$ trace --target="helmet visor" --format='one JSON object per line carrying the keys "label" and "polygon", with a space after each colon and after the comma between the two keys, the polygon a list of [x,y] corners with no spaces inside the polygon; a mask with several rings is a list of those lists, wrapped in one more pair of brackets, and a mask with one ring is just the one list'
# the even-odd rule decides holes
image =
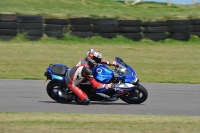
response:
{"label": "helmet visor", "polygon": [[101,63],[101,58],[95,57],[94,55],[93,60],[97,63]]}

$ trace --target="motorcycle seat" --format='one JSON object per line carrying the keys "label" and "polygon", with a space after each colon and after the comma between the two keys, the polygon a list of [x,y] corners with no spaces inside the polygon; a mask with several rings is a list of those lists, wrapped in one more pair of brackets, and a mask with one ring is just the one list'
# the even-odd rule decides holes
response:
{"label": "motorcycle seat", "polygon": [[55,66],[57,65],[53,66],[52,66],[51,70],[53,74],[54,73],[55,75],[64,76],[66,73],[66,66],[65,65]]}

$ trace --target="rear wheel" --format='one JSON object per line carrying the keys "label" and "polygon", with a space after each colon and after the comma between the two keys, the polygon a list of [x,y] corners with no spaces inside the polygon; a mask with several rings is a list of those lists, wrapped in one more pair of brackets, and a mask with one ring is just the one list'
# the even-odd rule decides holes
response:
{"label": "rear wheel", "polygon": [[63,82],[60,82],[58,81],[53,80],[49,82],[46,89],[48,95],[54,100],[61,103],[68,103],[72,101],[72,99],[66,99],[59,96],[58,93],[59,90],[63,90],[64,86],[65,86]]}
{"label": "rear wheel", "polygon": [[121,96],[120,99],[125,102],[129,104],[138,104],[142,103],[146,100],[148,96],[148,92],[147,92],[146,88],[139,84],[138,84],[136,88],[134,89],[136,90],[130,91]]}

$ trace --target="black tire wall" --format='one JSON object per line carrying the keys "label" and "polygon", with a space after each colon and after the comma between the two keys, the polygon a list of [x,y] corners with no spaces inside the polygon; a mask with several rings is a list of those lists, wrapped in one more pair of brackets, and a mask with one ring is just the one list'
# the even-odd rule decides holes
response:
{"label": "black tire wall", "polygon": [[168,20],[167,23],[168,23],[168,27],[169,37],[174,39],[179,40],[186,41],[190,39],[190,33],[191,21],[189,20]]}
{"label": "black tire wall", "polygon": [[46,18],[45,17],[43,26],[44,28],[44,33],[49,37],[51,37],[59,39],[63,38],[65,33],[67,33],[68,29],[69,21],[68,19],[56,19],[50,18]]}
{"label": "black tire wall", "polygon": [[4,40],[6,41],[11,40],[16,37],[18,33],[17,26],[17,15],[15,14],[0,14],[0,40]]}
{"label": "black tire wall", "polygon": [[10,40],[16,37],[18,33],[24,33],[25,37],[30,40],[39,40],[45,35],[48,37],[53,37],[58,39],[62,39],[65,34],[71,34],[78,37],[83,38],[90,38],[94,36],[99,35],[105,38],[113,39],[119,35],[123,36],[134,41],[139,41],[144,38],[156,41],[164,40],[168,38],[171,38],[176,40],[185,41],[189,40],[191,36],[195,36],[200,37],[200,19],[177,20],[155,21],[149,21],[143,22],[140,20],[118,20],[115,18],[95,18],[93,19],[89,17],[71,18],[64,18],[60,19],[56,18],[44,18],[41,16],[37,16],[27,15],[23,16],[14,14],[0,14],[0,40]]}
{"label": "black tire wall", "polygon": [[167,25],[166,21],[156,21],[154,22],[148,21],[146,22],[145,22],[142,24],[143,28],[143,32],[144,38],[146,38],[154,41],[158,41],[167,39],[168,36],[166,32],[167,30],[166,25],[167,27]]}
{"label": "black tire wall", "polygon": [[117,20],[114,18],[100,18],[98,19],[93,19],[94,33],[95,33],[100,36],[104,38],[108,38],[111,39],[117,37]]}
{"label": "black tire wall", "polygon": [[92,24],[92,19],[88,17],[83,17],[81,18],[71,18],[69,19],[70,25],[70,33],[75,36],[82,38],[90,38],[94,36],[96,34],[94,33],[93,32],[93,28],[94,28]]}
{"label": "black tire wall", "polygon": [[191,30],[190,35],[194,36],[198,36],[200,39],[200,19],[191,19]]}
{"label": "black tire wall", "polygon": [[26,16],[18,16],[17,23],[18,21],[18,28],[20,33],[24,33],[26,39],[31,40],[33,41],[38,40],[43,36],[43,18],[40,16],[24,15]]}
{"label": "black tire wall", "polygon": [[118,22],[118,35],[120,35],[124,36],[124,37],[135,41],[139,41],[143,39],[143,36],[141,32],[142,32],[142,21],[140,20],[120,20],[116,21]]}

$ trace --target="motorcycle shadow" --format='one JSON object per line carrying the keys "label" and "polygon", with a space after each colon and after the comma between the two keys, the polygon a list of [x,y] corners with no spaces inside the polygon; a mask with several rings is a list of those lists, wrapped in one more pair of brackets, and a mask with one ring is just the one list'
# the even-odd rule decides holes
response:
{"label": "motorcycle shadow", "polygon": [[[145,105],[143,104],[131,104],[125,103],[113,102],[99,101],[91,101],[89,105],[130,105],[128,106],[133,105]],[[74,105],[80,105],[74,101],[73,101],[69,103],[65,103],[59,102],[61,103],[54,101],[40,101],[38,102],[49,103],[54,103],[59,104],[57,103],[61,104]]]}
{"label": "motorcycle shadow", "polygon": [[115,102],[109,102],[101,101],[95,102],[97,101],[93,101],[89,103],[91,104],[89,105],[129,105],[127,103],[123,103]]}
{"label": "motorcycle shadow", "polygon": [[91,102],[90,105],[129,105],[127,106],[136,105],[146,105],[144,104],[132,104],[124,103],[110,102]]}

